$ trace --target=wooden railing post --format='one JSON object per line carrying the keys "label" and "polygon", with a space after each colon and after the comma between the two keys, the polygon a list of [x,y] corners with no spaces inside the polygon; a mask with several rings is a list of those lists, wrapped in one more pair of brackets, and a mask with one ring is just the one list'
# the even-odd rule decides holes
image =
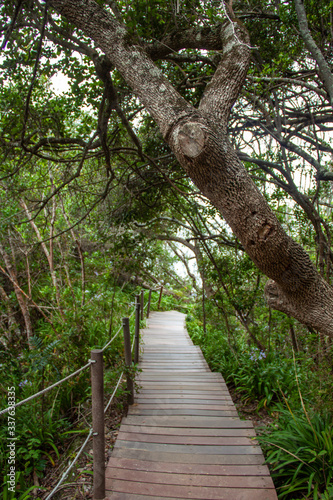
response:
{"label": "wooden railing post", "polygon": [[134,355],[134,362],[136,365],[139,361],[139,345],[140,339],[139,341],[140,331],[140,312],[141,306],[140,299],[140,295],[136,295],[135,314],[135,334]]}
{"label": "wooden railing post", "polygon": [[160,290],[160,294],[158,304],[158,310],[160,307],[161,302],[163,291],[163,285],[162,285]]}
{"label": "wooden railing post", "polygon": [[124,340],[125,362],[128,369],[128,373],[126,375],[127,382],[128,400],[129,405],[134,403],[134,384],[132,376],[129,371],[132,366],[132,362],[131,343],[130,337],[129,318],[123,318],[122,322],[123,328]]}
{"label": "wooden railing post", "polygon": [[103,371],[103,350],[99,349],[91,350],[91,359],[93,362],[91,365],[91,377],[92,399],[92,414],[93,436],[93,500],[105,499],[105,448],[104,425],[104,394]]}
{"label": "wooden railing post", "polygon": [[144,318],[144,290],[141,290],[141,320],[145,319]]}
{"label": "wooden railing post", "polygon": [[148,303],[147,310],[147,318],[149,318],[150,311],[151,299],[152,291],[150,288],[149,291]]}

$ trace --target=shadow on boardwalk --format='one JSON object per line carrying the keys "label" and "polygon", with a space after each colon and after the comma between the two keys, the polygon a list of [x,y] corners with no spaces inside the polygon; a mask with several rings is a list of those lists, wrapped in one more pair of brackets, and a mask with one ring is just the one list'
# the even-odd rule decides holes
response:
{"label": "shadow on boardwalk", "polygon": [[240,420],[222,376],[211,372],[199,348],[193,345],[184,326],[185,315],[177,312],[153,312],[143,333],[143,350],[140,363],[141,373],[136,377],[139,388],[134,405],[130,407],[128,416],[123,418],[119,434],[106,471],[107,498],[114,500],[200,499],[205,500],[276,500],[277,496],[267,467],[263,465],[264,459],[260,447],[255,440],[255,432],[250,421]]}

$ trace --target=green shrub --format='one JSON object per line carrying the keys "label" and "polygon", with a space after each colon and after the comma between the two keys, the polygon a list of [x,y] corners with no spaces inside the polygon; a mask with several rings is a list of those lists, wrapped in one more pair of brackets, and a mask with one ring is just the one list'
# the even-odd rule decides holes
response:
{"label": "green shrub", "polygon": [[277,488],[279,498],[287,499],[304,498],[316,500],[320,498],[329,499],[333,498],[333,432],[332,417],[328,415],[320,415],[316,413],[310,417],[303,407],[303,411],[294,412],[289,408],[284,408],[281,403],[278,407],[279,419],[258,438],[263,447],[267,457],[266,462],[270,467],[273,479]]}
{"label": "green shrub", "polygon": [[[205,334],[201,325],[192,318],[187,317],[187,328],[193,342],[201,347],[203,353],[211,369],[220,372],[228,383],[232,383],[246,398],[259,399],[258,408],[267,407],[278,401],[282,390],[284,394],[289,395],[295,390],[295,367],[293,359],[285,358],[276,354],[263,352],[256,348],[251,348],[239,337],[232,347],[223,332],[208,328]],[[303,382],[304,375],[297,366],[299,383]]]}
{"label": "green shrub", "polygon": [[[247,351],[243,352],[239,358],[239,361],[234,372],[229,374],[227,380],[232,381],[235,386],[237,391],[242,392],[248,397],[255,399],[261,399],[257,408],[266,407],[279,399],[282,390],[284,394],[290,395],[295,386],[295,368],[292,359],[284,358],[270,353],[266,354],[256,348]],[[299,374],[298,379],[302,378]]]}

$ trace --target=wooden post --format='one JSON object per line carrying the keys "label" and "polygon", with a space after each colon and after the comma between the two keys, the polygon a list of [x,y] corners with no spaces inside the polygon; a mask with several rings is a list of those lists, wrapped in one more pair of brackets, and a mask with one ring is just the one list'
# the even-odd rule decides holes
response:
{"label": "wooden post", "polygon": [[147,310],[147,318],[149,318],[150,311],[151,299],[152,291],[150,288],[149,291],[148,303]]}
{"label": "wooden post", "polygon": [[104,425],[104,394],[103,371],[103,350],[99,349],[91,350],[91,360],[95,361],[91,365],[92,408],[93,440],[93,500],[105,499],[105,448]]}
{"label": "wooden post", "polygon": [[139,345],[140,325],[140,310],[141,306],[140,299],[140,295],[136,295],[135,314],[135,334],[134,355],[134,362],[136,365],[139,361]]}
{"label": "wooden post", "polygon": [[160,291],[160,293],[158,305],[158,310],[160,307],[161,302],[163,291],[163,286],[162,284]]}
{"label": "wooden post", "polygon": [[141,320],[145,319],[144,318],[144,290],[141,290]]}
{"label": "wooden post", "polygon": [[[126,366],[130,369],[132,365],[131,342],[130,337],[129,318],[123,318],[123,323],[122,321],[123,327],[124,340],[125,362]],[[134,383],[131,374],[128,372],[126,376],[127,380],[128,403],[133,405],[134,401]]]}

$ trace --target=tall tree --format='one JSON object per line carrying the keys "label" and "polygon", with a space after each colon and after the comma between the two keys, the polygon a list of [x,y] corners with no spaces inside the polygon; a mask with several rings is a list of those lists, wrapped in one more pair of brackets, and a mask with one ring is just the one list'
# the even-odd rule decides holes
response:
{"label": "tall tree", "polygon": [[148,52],[135,39],[131,40],[127,29],[120,21],[92,0],[82,2],[52,0],[51,5],[95,42],[122,75],[159,126],[161,132],[184,169],[201,191],[220,211],[255,263],[271,280],[266,289],[267,297],[270,304],[322,332],[333,336],[333,290],[317,272],[306,252],[286,234],[278,220],[242,165],[228,139],[227,128],[230,111],[243,85],[249,64],[251,51],[249,35],[243,25],[234,20],[223,23],[214,35],[210,29],[208,35],[200,28],[181,33],[178,49],[194,47],[210,48],[208,40],[212,39],[222,50],[221,60],[201,99],[198,110],[183,99],[153,62]]}
{"label": "tall tree", "polygon": [[[280,222],[240,161],[241,153],[237,150],[236,125],[232,134],[228,131],[231,110],[243,89],[251,58],[252,49],[248,30],[234,14],[238,5],[223,7],[225,21],[216,23],[211,14],[212,9],[203,2],[182,2],[179,7],[187,13],[177,18],[173,12],[166,20],[153,2],[141,3],[131,6],[121,2],[96,2],[92,0],[50,0],[44,9],[38,3],[30,16],[31,22],[44,35],[68,51],[74,49],[86,55],[93,61],[96,73],[104,85],[104,94],[99,110],[98,129],[99,145],[103,151],[110,183],[116,175],[110,161],[110,143],[107,139],[107,126],[112,108],[116,111],[124,128],[128,131],[139,159],[149,161],[135,132],[120,107],[112,80],[115,67],[158,126],[162,136],[187,174],[199,189],[221,213],[253,261],[270,279],[266,287],[268,304],[333,337],[333,293],[329,284],[317,270],[305,250],[285,232]],[[332,257],[329,247],[331,235],[323,230],[323,222],[309,199],[298,193],[290,174],[291,154],[295,153],[317,169],[317,179],[331,179],[330,173],[323,169],[319,158],[314,159],[297,143],[291,141],[291,137],[301,135],[301,140],[316,146],[316,151],[331,151],[316,134],[315,124],[328,122],[327,114],[331,115],[331,90],[327,70],[331,61],[322,37],[322,48],[316,39],[305,37],[309,26],[305,26],[304,16],[296,2],[299,29],[307,47],[316,47],[320,53],[310,53],[319,66],[318,73],[323,85],[310,83],[304,79],[297,84],[293,74],[289,76],[292,83],[315,93],[321,100],[320,114],[289,112],[294,134],[285,133],[288,114],[285,101],[280,111],[281,91],[260,90],[245,97],[254,103],[254,109],[260,111],[267,123],[251,124],[249,128],[254,135],[260,124],[265,132],[263,137],[269,137],[281,147],[281,158],[274,162],[259,157],[251,158],[243,154],[244,159],[260,166],[280,188],[285,189],[308,214],[315,228],[328,262]],[[197,62],[193,49],[219,52],[218,57],[212,60],[213,75],[198,82],[200,89],[194,92],[175,87],[160,69],[167,58],[178,64],[185,60]],[[268,19],[279,23],[288,16],[295,18],[295,10],[277,5],[273,9],[269,2],[263,2],[257,10],[238,16],[248,20],[250,32],[257,36],[258,24],[252,21],[261,17],[263,32]],[[272,57],[273,44],[265,46],[264,40],[262,54],[254,52],[257,66],[266,66],[261,56]],[[44,139],[29,145],[23,133],[23,146],[34,154],[45,145]],[[300,40],[291,37],[290,22],[285,21],[284,43],[299,44]],[[85,143],[84,156],[91,149],[95,136],[91,136],[89,141],[80,138],[70,139],[78,144]],[[47,12],[48,4],[67,21],[60,21],[57,16]],[[69,139],[54,137],[54,144],[70,144]],[[288,79],[285,74],[269,76],[269,81]],[[26,105],[23,130],[27,127],[28,109]],[[258,96],[261,92],[266,98],[266,102],[260,103]],[[281,73],[282,63],[276,62],[277,73]],[[322,29],[322,33],[328,41],[331,37]],[[80,175],[81,163],[73,177]],[[186,85],[191,74],[184,77]],[[300,47],[298,56],[305,51]],[[163,4],[162,12],[169,8]],[[165,22],[173,28],[167,30]],[[297,101],[297,92],[292,98]],[[204,56],[198,60],[204,63]]]}

